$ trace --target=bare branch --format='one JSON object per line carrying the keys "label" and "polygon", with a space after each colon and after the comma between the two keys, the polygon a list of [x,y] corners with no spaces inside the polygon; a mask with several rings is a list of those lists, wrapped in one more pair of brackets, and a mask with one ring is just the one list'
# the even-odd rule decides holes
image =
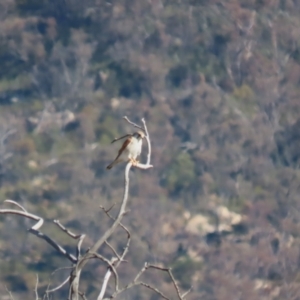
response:
{"label": "bare branch", "polygon": [[103,282],[102,287],[100,291],[99,296],[98,295],[97,300],[102,300],[104,296],[107,286],[107,284],[111,275],[112,272],[111,269],[108,269],[105,275]]}
{"label": "bare branch", "polygon": [[44,240],[60,253],[70,260],[72,263],[76,263],[77,261],[76,257],[73,255],[69,253],[62,247],[57,243],[49,237],[41,232],[30,227],[29,232]]}
{"label": "bare branch", "polygon": [[155,288],[150,285],[143,282],[137,282],[136,285],[141,285],[157,293],[158,294],[163,298],[167,300],[171,299],[169,298],[162,293],[162,292]]}
{"label": "bare branch", "polygon": [[84,293],[83,293],[79,291],[80,292],[78,292],[80,296],[81,296],[83,300],[87,300],[87,299]]}
{"label": "bare branch", "polygon": [[106,209],[101,205],[100,204],[100,208],[107,214],[110,210],[111,212],[111,210],[115,205],[115,203],[113,203],[110,208]]}
{"label": "bare branch", "polygon": [[151,155],[151,144],[149,135],[145,120],[146,119],[142,118],[142,122],[144,127],[144,130],[146,134],[146,136],[145,136],[147,141],[148,147],[148,151],[147,160],[146,164],[149,165],[150,165]]}
{"label": "bare branch", "polygon": [[[116,266],[117,267],[118,267],[120,263],[124,261],[124,258],[127,253],[128,252],[131,238],[131,236],[130,232],[127,227],[120,222],[120,227],[121,227],[126,231],[127,235],[127,243],[125,247],[121,256],[119,256],[116,250],[106,241],[106,243],[112,250],[119,259],[119,261]],[[100,206],[104,211],[108,217],[114,221],[115,221],[115,217],[114,219],[109,213],[109,210],[105,210],[102,206]]]}
{"label": "bare branch", "polygon": [[81,235],[77,235],[73,233],[69,230],[64,227],[60,222],[59,220],[53,220],[53,223],[57,225],[61,230],[74,239],[76,239],[80,238]]}
{"label": "bare branch", "polygon": [[8,293],[11,300],[14,300],[14,298],[11,292],[11,291],[8,290],[7,286],[5,286],[5,288]]}
{"label": "bare branch", "polygon": [[46,293],[51,293],[58,290],[62,287],[69,281],[70,277],[71,276],[68,276],[65,281],[64,281],[58,286],[50,290],[46,290]]}
{"label": "bare branch", "polygon": [[1,144],[4,144],[7,138],[11,135],[15,134],[17,131],[16,129],[12,129],[8,130],[5,134],[2,135],[1,140]]}
{"label": "bare branch", "polygon": [[58,268],[51,273],[51,277],[52,276],[57,272],[61,270],[73,269],[73,267],[60,267],[62,268]]}
{"label": "bare branch", "polygon": [[120,223],[122,218],[126,211],[126,207],[128,198],[129,182],[129,171],[132,165],[130,161],[126,166],[125,171],[125,176],[124,180],[125,182],[122,203],[118,216],[115,220],[111,227],[105,233],[95,244],[91,249],[90,252],[96,252],[99,248],[111,235],[115,230]]}
{"label": "bare branch", "polygon": [[112,261],[110,261],[101,255],[97,253],[93,253],[94,256],[99,259],[105,262],[108,266],[108,270],[105,276],[101,290],[97,299],[98,300],[102,300],[104,296],[107,286],[109,279],[111,275],[111,271],[114,275],[115,281],[115,290],[118,291],[119,287],[119,279],[117,271],[114,266],[114,263],[119,259],[115,257],[110,260]]}
{"label": "bare branch", "polygon": [[28,213],[20,204],[18,204],[14,201],[10,200],[6,200],[5,202],[14,204],[21,208],[23,211],[8,209],[0,209],[0,214],[14,214],[22,216],[33,220],[38,221],[37,223],[28,230],[31,233],[44,240],[54,248],[60,253],[69,259],[72,263],[76,263],[78,261],[77,260],[73,255],[69,253],[57,243],[49,237],[38,230],[43,224],[44,220],[40,217],[33,214]]}
{"label": "bare branch", "polygon": [[188,290],[184,293],[182,295],[182,299],[184,299],[191,291],[193,287],[192,285],[189,289],[190,290]]}
{"label": "bare branch", "polygon": [[1,209],[0,212],[0,214],[14,214],[29,218],[30,219],[38,221],[40,221],[41,218],[35,215],[22,211],[15,210],[9,209]]}
{"label": "bare branch", "polygon": [[[114,205],[110,208],[106,210],[103,206],[100,205],[100,207],[105,213],[108,217],[114,221],[115,221],[115,218],[110,215],[109,212],[111,209],[115,204],[112,204]],[[120,221],[120,227],[122,227],[128,234],[130,237],[130,233],[129,230],[124,226],[126,225],[123,225]],[[126,211],[125,213],[127,213]]]}
{"label": "bare branch", "polygon": [[44,221],[42,218],[33,226],[32,227],[31,229],[36,230],[37,230],[43,225]]}
{"label": "bare branch", "polygon": [[184,300],[184,299],[191,290],[191,288],[186,292],[182,295],[181,294],[178,286],[170,268],[166,268],[145,263],[144,267],[143,267],[133,280],[132,282],[131,282],[123,288],[118,291],[115,291],[111,297],[112,298],[114,298],[119,294],[135,286],[140,285],[148,288],[152,290],[158,294],[163,298],[168,300],[171,298],[169,298],[160,291],[157,289],[146,283],[139,281],[138,281],[141,276],[146,270],[150,269],[150,268],[159,270],[168,273],[174,286],[179,300]]}
{"label": "bare branch", "polygon": [[130,124],[135,127],[144,131],[146,130],[144,128],[140,126],[135,123],[133,123],[133,122],[129,120],[127,116],[124,116],[123,119],[125,120]]}
{"label": "bare branch", "polygon": [[114,222],[108,230],[104,234],[90,249],[78,262],[76,267],[71,275],[69,295],[70,299],[77,299],[79,283],[81,271],[86,264],[89,258],[91,258],[94,256],[90,253],[96,253],[97,251],[105,242],[112,234],[120,223],[123,216],[126,212],[126,207],[128,198],[129,182],[129,172],[132,165],[130,161],[126,166],[125,170],[124,183],[125,181],[124,188],[124,192],[121,206],[119,212],[118,216]]}
{"label": "bare branch", "polygon": [[147,287],[147,288],[152,290],[158,294],[163,298],[167,300],[169,300],[169,298],[162,293],[162,292],[148,284],[143,282],[139,282],[138,280],[141,276],[149,267],[148,263],[147,264],[146,262],[144,266],[136,276],[132,282],[127,285],[123,288],[118,291],[115,291],[111,298],[114,298],[119,294],[135,286],[139,285]]}
{"label": "bare branch", "polygon": [[177,283],[172,272],[171,268],[166,268],[158,266],[152,265],[147,265],[146,269],[151,268],[167,272],[170,277],[173,284],[177,293],[179,299],[182,300],[183,300],[186,295],[190,292],[192,287],[186,292],[182,295],[181,295],[178,284]]}
{"label": "bare branch", "polygon": [[[120,263],[124,261],[124,258],[127,253],[128,252],[130,243],[131,235],[128,229],[120,222],[119,226],[120,225],[127,233],[127,237],[128,236],[126,247],[125,245],[123,252],[121,256],[119,256],[116,250],[106,241],[106,243],[110,248],[116,255],[118,259],[118,261],[116,264],[116,269],[120,264]],[[108,281],[111,275],[111,270],[108,269],[108,270],[105,276],[101,290],[99,296],[97,300],[99,300],[103,299]],[[102,208],[104,211],[108,216],[110,218],[113,220],[115,220],[109,213],[109,212],[102,207]],[[115,291],[118,291],[118,281],[116,281],[116,284]],[[115,272],[115,278],[117,279],[118,277],[117,272]]]}
{"label": "bare branch", "polygon": [[25,212],[27,212],[27,211],[23,206],[16,202],[12,200],[7,199],[3,202],[8,203],[15,205],[21,209]]}
{"label": "bare branch", "polygon": [[85,234],[81,234],[83,235],[80,235],[79,241],[76,248],[76,253],[77,259],[78,261],[81,256],[81,246],[84,239],[86,235]]}
{"label": "bare branch", "polygon": [[36,282],[34,292],[35,290],[36,300],[38,300],[39,299],[38,294],[38,289],[37,291],[38,287],[39,279],[38,274],[36,274]]}
{"label": "bare branch", "polygon": [[69,230],[64,227],[59,221],[60,220],[54,220],[53,222],[64,232],[68,235],[74,239],[79,239],[76,249],[76,254],[77,260],[79,259],[80,255],[81,246],[84,239],[86,235],[84,234],[77,235],[73,233]]}
{"label": "bare branch", "polygon": [[171,268],[166,268],[153,265],[148,265],[147,268],[151,268],[167,272],[169,275],[174,286],[176,291],[179,298],[180,299],[182,299],[181,296],[179,289],[179,288],[171,271]]}
{"label": "bare branch", "polygon": [[153,165],[143,164],[138,163],[133,166],[140,169],[144,169],[144,170],[148,169],[153,168]]}
{"label": "bare branch", "polygon": [[111,249],[118,259],[119,260],[121,260],[121,256],[119,256],[119,255],[115,249],[114,248],[109,242],[105,241],[105,244]]}
{"label": "bare branch", "polygon": [[172,281],[177,293],[179,299],[182,299],[182,297],[177,283],[171,271],[171,268],[169,268],[168,271],[169,276],[171,277]]}
{"label": "bare branch", "polygon": [[144,266],[136,276],[132,282],[126,285],[126,286],[119,290],[116,290],[111,297],[112,298],[114,298],[119,294],[125,291],[126,290],[127,290],[138,284],[137,281],[139,278],[145,271],[147,267],[147,263],[146,262]]}

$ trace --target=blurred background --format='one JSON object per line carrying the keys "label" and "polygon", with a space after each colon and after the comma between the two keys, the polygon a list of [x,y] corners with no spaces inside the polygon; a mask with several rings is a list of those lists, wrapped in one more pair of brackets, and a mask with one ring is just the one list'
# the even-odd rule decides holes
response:
{"label": "blurred background", "polygon": [[[122,285],[135,276],[146,262],[172,267],[181,288],[186,291],[192,285],[189,300],[268,299],[300,299],[300,203],[299,199],[300,133],[300,0],[210,0],[118,0],[112,1],[90,0],[0,0],[0,200],[2,209],[4,199],[12,199],[22,204],[31,212],[45,218],[44,231],[74,254],[76,242],[68,238],[50,222],[55,218],[76,233],[87,233],[82,250],[91,246],[109,226],[110,222],[98,206],[110,207],[115,202],[112,214],[116,214],[122,197],[124,166],[119,165],[108,172],[104,167],[115,158],[120,142],[110,145],[111,139],[135,131],[122,118],[125,114],[135,123],[145,116],[152,141],[152,162],[155,168],[145,171],[136,169],[131,172],[129,212],[123,221],[132,232],[132,242],[127,261],[119,268]],[[0,223],[0,299],[10,299],[6,287],[16,299],[34,299],[35,274],[39,273],[39,290],[42,295],[49,283],[56,285],[68,276],[69,270],[54,270],[71,265],[44,242],[26,232],[33,222],[16,216],[1,215]],[[95,260],[86,266],[81,287],[90,299],[96,299],[107,267]],[[167,275],[151,271],[142,278],[175,299],[175,292]],[[147,290],[135,287],[119,299],[157,300],[161,298]],[[126,242],[126,235],[120,228],[109,241],[120,251]],[[66,299],[67,288],[63,288],[50,299]],[[109,257],[113,254],[104,247],[101,252]],[[144,144],[142,158],[144,162],[147,149]]]}

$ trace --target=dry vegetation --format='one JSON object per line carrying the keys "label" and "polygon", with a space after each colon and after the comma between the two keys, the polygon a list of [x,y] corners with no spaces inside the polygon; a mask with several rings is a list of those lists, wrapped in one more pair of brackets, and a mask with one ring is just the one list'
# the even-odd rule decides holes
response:
{"label": "dry vegetation", "polygon": [[[132,232],[132,248],[127,258],[128,263],[120,269],[120,280],[134,276],[146,261],[171,267],[182,288],[194,287],[188,300],[237,299],[250,300],[273,299],[298,299],[300,295],[299,273],[300,219],[299,185],[300,141],[300,1],[242,1],[119,0],[112,2],[70,0],[66,1],[2,0],[0,7],[0,201],[12,199],[24,205],[29,211],[46,217],[48,222],[56,218],[73,231],[86,232],[89,237],[82,245],[83,250],[91,246],[108,225],[98,205],[108,207],[122,197],[121,167],[107,173],[105,167],[117,147],[109,144],[113,138],[131,131],[119,118],[126,114],[136,122],[145,116],[152,139],[152,163],[156,167],[140,176],[136,170],[132,171],[129,204],[130,214],[124,223]],[[40,277],[39,291],[46,290],[51,272],[64,265],[63,259],[43,243],[21,229],[33,226],[21,218],[0,216],[0,295],[7,295],[5,284],[17,299],[32,299],[37,272]],[[105,264],[95,263],[82,276],[82,285],[92,300],[96,296],[106,271]],[[160,278],[154,273],[149,273],[146,279],[168,294],[173,288],[167,277]],[[131,289],[123,299],[160,299],[150,291]],[[71,243],[49,225],[48,233],[65,246]],[[63,281],[68,271],[62,270],[50,277],[53,284]],[[125,241],[118,231],[111,242],[118,248]],[[53,299],[63,299],[68,291],[61,289]]]}

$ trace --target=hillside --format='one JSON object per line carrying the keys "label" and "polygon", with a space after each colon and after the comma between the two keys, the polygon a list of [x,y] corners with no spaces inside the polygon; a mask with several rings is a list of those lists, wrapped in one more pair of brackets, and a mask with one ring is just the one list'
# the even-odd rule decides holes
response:
{"label": "hillside", "polygon": [[[152,161],[154,168],[149,171],[134,170],[131,174],[129,212],[125,222],[132,232],[132,248],[123,267],[121,281],[134,276],[146,261],[171,266],[182,288],[193,287],[188,300],[243,299],[299,299],[300,229],[299,174],[300,154],[300,1],[243,0],[211,1],[192,0],[110,1],[86,0],[0,0],[0,205],[6,199],[13,199],[48,220],[47,232],[64,245],[72,245],[50,222],[56,218],[75,232],[88,234],[83,246],[86,250],[106,229],[109,222],[99,207],[120,203],[123,190],[123,167],[119,166],[108,172],[105,166],[115,157],[119,144],[109,144],[114,138],[133,131],[121,118],[126,115],[136,122],[145,116],[152,141]],[[40,277],[39,289],[44,292],[49,282],[49,275],[57,268],[67,266],[64,260],[44,243],[25,232],[31,223],[19,217],[0,215],[0,295],[8,295],[5,285],[17,299],[32,299],[37,272]],[[96,262],[84,275],[82,285],[87,288],[89,299],[95,299],[107,268]],[[172,291],[169,279],[150,273],[146,279],[167,293]],[[142,289],[133,289],[121,299],[160,299],[155,295]],[[66,278],[67,271],[63,270],[50,277],[53,285]],[[118,247],[124,241],[121,233],[111,241]],[[54,294],[54,299],[66,299],[66,289]]]}

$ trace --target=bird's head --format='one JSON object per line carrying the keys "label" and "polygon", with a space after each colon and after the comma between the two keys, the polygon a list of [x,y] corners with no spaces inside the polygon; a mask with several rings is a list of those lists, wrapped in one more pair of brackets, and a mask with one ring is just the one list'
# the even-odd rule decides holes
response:
{"label": "bird's head", "polygon": [[136,132],[132,135],[135,137],[139,140],[144,138],[145,137],[145,133],[142,131],[140,130]]}

